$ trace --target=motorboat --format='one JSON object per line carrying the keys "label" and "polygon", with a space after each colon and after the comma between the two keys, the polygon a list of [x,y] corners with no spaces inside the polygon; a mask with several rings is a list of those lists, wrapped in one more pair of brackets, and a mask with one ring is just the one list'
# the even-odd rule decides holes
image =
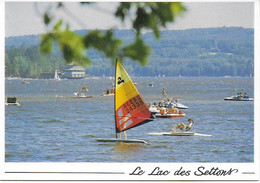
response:
{"label": "motorboat", "polygon": [[[178,99],[173,100],[170,98],[167,99],[162,101],[158,103],[159,108],[160,107],[164,107],[169,108],[176,107],[178,109],[188,109],[188,106],[184,105],[185,104],[180,103]],[[155,101],[154,105],[157,105]],[[154,110],[153,108],[152,110]]]}
{"label": "motorboat", "polygon": [[89,96],[84,93],[78,92],[74,93],[75,96],[72,98],[93,98],[93,96]]}
{"label": "motorboat", "polygon": [[72,98],[93,98],[93,96],[91,96],[87,95],[88,90],[89,91],[87,87],[88,86],[83,86],[81,90],[82,91],[78,91],[73,94],[76,95]]}
{"label": "motorboat", "polygon": [[178,101],[179,100],[176,100],[171,102],[176,108],[181,109],[188,109],[188,106],[186,106]]}
{"label": "motorboat", "polygon": [[234,95],[230,97],[225,97],[224,100],[229,101],[253,101],[254,99],[249,97],[249,96],[244,95],[246,96],[244,96],[238,95]]}
{"label": "motorboat", "polygon": [[172,108],[159,107],[154,105],[150,105],[152,106],[149,106],[149,110],[153,116],[154,115],[157,118],[178,118],[183,117],[186,115],[184,114],[183,114],[181,110],[177,109],[176,107]]}
{"label": "motorboat", "polygon": [[17,97],[13,96],[15,97],[8,97],[7,99],[7,103],[6,101],[5,105],[16,105],[20,106],[20,103],[19,105]]}

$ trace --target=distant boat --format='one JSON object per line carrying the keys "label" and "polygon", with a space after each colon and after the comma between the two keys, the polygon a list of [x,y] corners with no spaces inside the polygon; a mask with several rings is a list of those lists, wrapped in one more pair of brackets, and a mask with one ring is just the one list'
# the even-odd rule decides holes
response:
{"label": "distant boat", "polygon": [[188,106],[186,106],[178,101],[178,99],[176,99],[173,101],[170,102],[174,105],[172,106],[176,106],[176,108],[181,109],[188,109]]}
{"label": "distant boat", "polygon": [[58,74],[57,70],[55,70],[55,74],[53,79],[57,81],[61,80]]}
{"label": "distant boat", "polygon": [[20,106],[20,103],[19,105],[17,97],[13,96],[15,97],[8,97],[7,99],[7,103],[4,105],[16,105]]}
{"label": "distant boat", "polygon": [[93,96],[91,96],[87,95],[88,90],[89,91],[87,86],[83,86],[81,90],[74,93],[75,96],[72,98],[93,98]]}
{"label": "distant boat", "polygon": [[93,96],[87,96],[81,93],[82,94],[74,93],[75,96],[72,98],[93,98]]}
{"label": "distant boat", "polygon": [[21,82],[23,84],[29,84],[29,82],[25,80],[22,79]]}
{"label": "distant boat", "polygon": [[115,94],[114,90],[115,86],[113,82],[112,85],[111,83],[112,87],[109,91],[108,87],[101,95],[102,96],[114,96]]}
{"label": "distant boat", "polygon": [[149,83],[148,86],[149,87],[154,87],[153,83]]}
{"label": "distant boat", "polygon": [[213,135],[205,134],[201,134],[193,132],[190,131],[192,127],[192,126],[194,123],[193,119],[190,118],[188,119],[189,123],[188,125],[183,124],[185,123],[180,123],[177,125],[176,125],[173,127],[171,132],[165,132],[149,133],[150,135],[154,135],[171,136],[211,136]]}
{"label": "distant boat", "polygon": [[179,103],[177,99],[174,100],[176,101],[172,101],[172,99],[170,98],[167,99],[162,101],[157,104],[155,101],[153,105],[150,104],[149,107],[149,111],[153,114],[154,114],[156,118],[180,118],[185,116],[185,114],[180,110],[178,109],[187,109],[188,107],[180,103]]}
{"label": "distant boat", "polygon": [[12,76],[10,76],[5,79],[10,80],[18,80],[22,78],[18,77],[15,77],[11,75]]}
{"label": "distant boat", "polygon": [[151,117],[151,113],[145,103],[134,84],[124,68],[121,64],[117,58],[116,63],[115,86],[115,99],[114,103],[115,107],[114,111],[115,113],[115,126],[116,138],[110,139],[97,139],[97,141],[104,142],[113,142],[136,143],[147,143],[146,141],[142,140],[131,139],[131,140],[127,139],[123,139],[117,138],[117,134],[138,126],[153,120]]}
{"label": "distant boat", "polygon": [[229,97],[225,97],[224,100],[227,101],[253,101],[254,99],[249,97],[249,96],[234,95],[234,96]]}
{"label": "distant boat", "polygon": [[150,106],[149,109],[150,112],[155,115],[156,118],[181,118],[185,116],[185,114],[180,110],[179,110],[176,108],[171,109],[163,107]]}
{"label": "distant boat", "polygon": [[112,93],[107,93],[109,94],[105,93],[102,93],[101,96],[114,96],[116,94]]}

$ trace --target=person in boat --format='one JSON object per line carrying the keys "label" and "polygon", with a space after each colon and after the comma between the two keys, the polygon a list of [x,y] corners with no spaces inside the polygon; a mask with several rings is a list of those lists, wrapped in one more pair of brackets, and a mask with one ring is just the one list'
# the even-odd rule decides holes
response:
{"label": "person in boat", "polygon": [[163,98],[166,98],[166,91],[163,87],[162,92]]}
{"label": "person in boat", "polygon": [[174,107],[173,103],[170,103],[167,105],[168,106],[166,107],[170,109]]}
{"label": "person in boat", "polygon": [[163,107],[162,102],[159,102],[158,104],[158,108],[159,108]]}
{"label": "person in boat", "polygon": [[193,119],[189,118],[188,120],[189,124],[187,125],[186,126],[183,122],[174,126],[172,130],[174,132],[178,131],[176,130],[189,131],[192,127],[192,126],[194,123]]}
{"label": "person in boat", "polygon": [[173,106],[173,113],[174,113],[178,114],[179,112],[179,111],[176,106]]}
{"label": "person in boat", "polygon": [[77,96],[77,97],[81,96],[81,92],[79,91],[76,92]]}
{"label": "person in boat", "polygon": [[106,89],[105,92],[105,94],[109,94],[109,89]]}

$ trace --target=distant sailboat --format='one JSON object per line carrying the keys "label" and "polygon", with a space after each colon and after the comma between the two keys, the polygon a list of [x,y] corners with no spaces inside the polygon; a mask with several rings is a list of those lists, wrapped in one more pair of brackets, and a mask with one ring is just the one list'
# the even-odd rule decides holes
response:
{"label": "distant sailboat", "polygon": [[116,139],[97,139],[97,141],[106,142],[113,142],[136,143],[146,143],[146,141],[133,139],[132,140],[128,139],[117,139],[117,133],[125,131],[153,120],[151,117],[151,113],[148,108],[138,91],[131,79],[118,59],[116,60],[115,87],[115,95],[114,99],[115,113],[115,121]]}
{"label": "distant sailboat", "polygon": [[54,80],[58,80],[57,81],[61,80],[58,74],[57,70],[55,70]]}

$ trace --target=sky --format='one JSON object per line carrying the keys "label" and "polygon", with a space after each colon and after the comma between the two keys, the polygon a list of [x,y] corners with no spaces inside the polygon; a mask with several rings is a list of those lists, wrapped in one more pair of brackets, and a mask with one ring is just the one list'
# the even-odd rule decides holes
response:
{"label": "sky", "polygon": [[[65,7],[65,11],[55,9],[56,3],[50,2],[33,2],[19,1],[21,2],[6,1],[4,5],[5,7],[5,13],[4,17],[5,23],[4,27],[5,33],[5,37],[23,35],[40,34],[45,32],[49,29],[43,25],[43,15],[45,11],[56,12],[52,15],[57,19],[63,18],[64,22],[69,23],[72,30],[89,29],[104,29],[113,28],[126,29],[131,28],[131,23],[130,18],[127,22],[123,23],[114,17],[113,13],[118,5],[116,1],[112,3],[102,2],[88,6],[90,7],[79,5],[78,2],[69,3],[69,2],[64,3]],[[240,1],[236,2],[229,2],[225,1],[219,2],[185,2],[183,3],[187,10],[182,16],[178,17],[174,23],[168,24],[167,29],[175,29],[173,30],[196,28],[221,27],[225,26],[229,27],[233,26],[237,27],[252,28],[254,27],[254,1]]]}

